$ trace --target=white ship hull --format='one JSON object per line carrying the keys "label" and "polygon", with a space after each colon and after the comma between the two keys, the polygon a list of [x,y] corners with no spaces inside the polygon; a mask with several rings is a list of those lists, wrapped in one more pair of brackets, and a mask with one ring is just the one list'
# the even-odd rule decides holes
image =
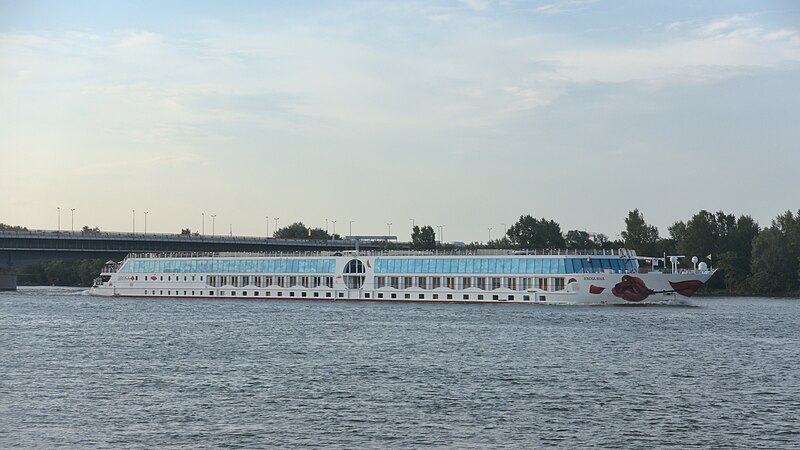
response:
{"label": "white ship hull", "polygon": [[[583,256],[552,254],[545,255],[509,254],[491,256],[461,255],[415,255],[403,257],[389,254],[325,256],[231,256],[201,257],[133,256],[126,259],[117,270],[107,269],[89,293],[100,296],[275,300],[327,300],[408,302],[492,303],[600,305],[659,303],[687,304],[689,299],[715,272],[707,270],[677,271],[673,273],[654,271],[642,273],[635,259],[628,252],[608,255],[595,254]],[[210,268],[219,270],[188,271],[196,268]],[[580,271],[562,269],[580,267]],[[563,273],[552,273],[560,267]],[[540,273],[542,265],[548,273]],[[295,271],[280,271],[285,267]]]}

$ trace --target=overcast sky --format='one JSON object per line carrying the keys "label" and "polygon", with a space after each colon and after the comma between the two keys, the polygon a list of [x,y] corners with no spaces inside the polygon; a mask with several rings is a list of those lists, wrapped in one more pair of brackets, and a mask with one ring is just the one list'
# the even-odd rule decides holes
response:
{"label": "overcast sky", "polygon": [[456,1],[316,2],[0,1],[0,222],[55,230],[60,206],[62,230],[70,228],[70,209],[75,207],[75,229],[87,224],[106,230],[131,231],[133,210],[140,230],[148,210],[148,231],[201,230],[201,212],[206,214],[205,233],[211,233],[211,214],[216,214],[216,234],[265,235],[268,215],[271,229],[297,221],[331,230],[346,234],[352,219],[354,234],[384,234],[389,230],[407,240],[411,223],[444,225],[444,240],[486,241],[489,226],[495,239],[523,213],[557,220],[564,231],[577,228],[617,237],[629,210],[636,208],[666,237],[668,225],[704,209],[751,215],[764,226],[781,211],[800,209],[800,3],[792,1]]}

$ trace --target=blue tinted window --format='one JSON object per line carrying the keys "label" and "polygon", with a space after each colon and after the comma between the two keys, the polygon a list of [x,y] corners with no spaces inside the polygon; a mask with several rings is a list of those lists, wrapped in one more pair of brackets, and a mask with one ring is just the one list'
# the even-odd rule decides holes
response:
{"label": "blue tinted window", "polygon": [[519,262],[520,260],[516,258],[515,258],[511,260],[511,273],[516,274],[520,273],[519,272]]}
{"label": "blue tinted window", "polygon": [[597,272],[601,271],[602,267],[600,261],[600,259],[595,258],[593,259],[592,260],[592,269],[596,272]]}
{"label": "blue tinted window", "polygon": [[422,262],[421,272],[426,273],[430,272],[429,271],[430,260],[426,259],[423,259]]}
{"label": "blue tinted window", "polygon": [[562,273],[560,274],[566,273],[565,260],[563,259],[559,259],[558,262],[558,269],[557,273]]}
{"label": "blue tinted window", "polygon": [[508,273],[512,273],[512,260],[507,258],[503,260],[503,273],[508,274]]}
{"label": "blue tinted window", "polygon": [[600,260],[602,268],[605,269],[611,269],[610,260],[605,258]]}

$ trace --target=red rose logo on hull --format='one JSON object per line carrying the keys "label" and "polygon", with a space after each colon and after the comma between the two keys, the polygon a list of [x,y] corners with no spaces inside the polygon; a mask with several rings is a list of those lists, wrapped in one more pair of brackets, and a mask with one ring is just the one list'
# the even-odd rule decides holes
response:
{"label": "red rose logo on hull", "polygon": [[703,285],[703,282],[696,280],[686,280],[688,281],[674,282],[669,281],[671,286],[675,292],[686,297],[690,297],[695,294],[698,289]]}
{"label": "red rose logo on hull", "polygon": [[621,281],[614,286],[611,291],[613,295],[624,300],[632,302],[641,302],[656,292],[650,289],[649,289],[641,278],[628,275],[623,275]]}

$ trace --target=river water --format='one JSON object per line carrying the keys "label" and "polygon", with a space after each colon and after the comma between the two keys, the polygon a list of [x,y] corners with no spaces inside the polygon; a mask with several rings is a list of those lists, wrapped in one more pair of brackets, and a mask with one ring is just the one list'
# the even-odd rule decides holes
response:
{"label": "river water", "polygon": [[724,298],[698,299],[695,306],[585,307],[526,305],[392,304],[329,302],[93,298],[74,289],[25,288],[0,294],[0,447],[251,448],[498,448],[565,447],[685,448],[689,447],[800,448],[800,299]]}

